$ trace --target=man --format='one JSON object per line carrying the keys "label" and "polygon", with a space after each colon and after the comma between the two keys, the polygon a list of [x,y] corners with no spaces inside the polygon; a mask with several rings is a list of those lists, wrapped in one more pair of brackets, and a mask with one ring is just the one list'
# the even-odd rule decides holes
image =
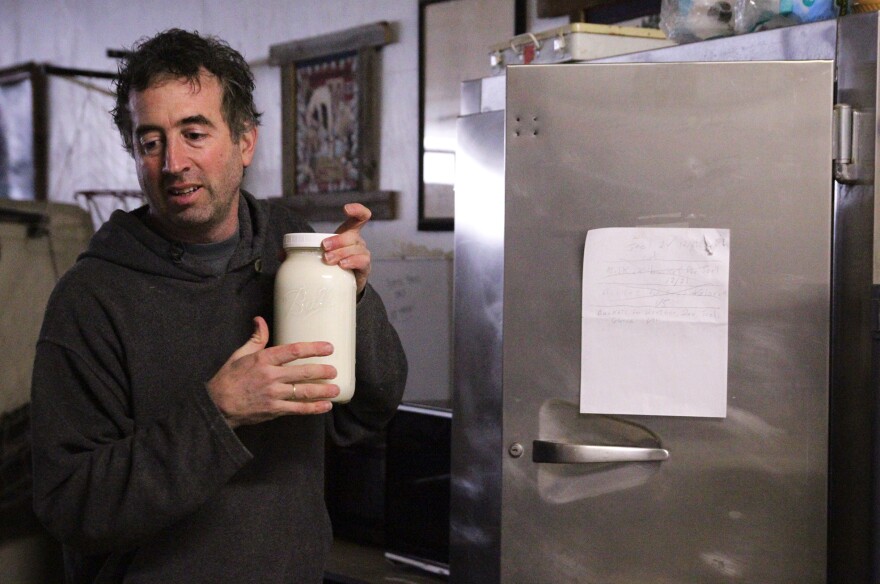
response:
{"label": "man", "polygon": [[297,359],[331,354],[332,345],[322,342],[269,346],[274,276],[280,263],[283,233],[312,229],[278,200],[257,200],[239,187],[255,150],[259,117],[252,100],[253,78],[242,57],[220,40],[172,29],[139,43],[121,66],[114,117],[127,149],[132,153],[147,206],[130,213],[116,211],[94,236],[87,251],[59,282],[50,299],[37,348],[31,401],[35,510],[48,529],[63,542],[68,582],[245,583],[320,583],[332,536],[323,499],[324,437],[346,445],[382,428],[400,402],[406,375],[405,357],[379,297],[367,283],[371,257],[360,233],[370,211],[358,204],[345,205],[346,220],[324,244],[326,262],[354,270],[358,286],[356,392],[350,404],[330,406],[339,388],[321,380],[335,377],[334,367],[319,364],[297,365]]}

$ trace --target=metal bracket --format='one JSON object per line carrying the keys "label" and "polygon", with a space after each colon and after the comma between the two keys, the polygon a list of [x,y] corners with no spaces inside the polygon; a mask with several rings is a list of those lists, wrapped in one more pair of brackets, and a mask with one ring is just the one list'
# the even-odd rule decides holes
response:
{"label": "metal bracket", "polygon": [[874,112],[858,110],[847,104],[835,104],[833,115],[833,155],[834,180],[846,184],[872,184],[874,180],[874,143],[876,135]]}

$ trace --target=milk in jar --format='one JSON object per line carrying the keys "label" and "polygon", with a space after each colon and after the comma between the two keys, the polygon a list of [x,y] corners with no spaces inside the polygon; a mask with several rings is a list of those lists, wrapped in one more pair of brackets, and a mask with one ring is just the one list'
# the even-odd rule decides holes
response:
{"label": "milk in jar", "polygon": [[276,345],[299,342],[323,341],[330,342],[334,348],[333,353],[328,356],[298,359],[288,364],[293,365],[313,362],[333,365],[337,371],[336,378],[325,381],[339,385],[340,394],[330,401],[341,403],[349,402],[354,394],[355,371],[356,282],[353,272],[324,262],[321,242],[334,234],[322,233],[289,233],[284,235],[283,246],[287,255],[276,274],[275,291],[275,314],[274,333]]}

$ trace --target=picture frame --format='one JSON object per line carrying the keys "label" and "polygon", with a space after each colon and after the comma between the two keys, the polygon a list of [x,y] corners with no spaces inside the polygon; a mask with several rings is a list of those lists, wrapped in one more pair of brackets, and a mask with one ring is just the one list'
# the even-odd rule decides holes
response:
{"label": "picture frame", "polygon": [[49,156],[48,82],[46,69],[38,63],[29,62],[0,70],[0,199],[46,201],[48,189],[48,166]]}
{"label": "picture frame", "polygon": [[454,177],[457,119],[460,108],[460,89],[462,81],[486,77],[491,74],[489,47],[526,31],[526,0],[419,0],[419,174],[418,178],[419,198],[418,229],[424,231],[450,231],[454,229]]}
{"label": "picture frame", "polygon": [[359,56],[356,51],[350,51],[296,63],[296,106],[295,143],[297,166],[295,181],[296,193],[313,194],[360,190],[367,178],[359,156],[360,138],[359,124],[360,92],[362,88],[358,82]]}
{"label": "picture frame", "polygon": [[270,46],[270,63],[281,67],[282,135],[282,196],[311,221],[334,221],[344,219],[342,207],[347,202],[360,202],[371,209],[373,219],[394,219],[396,193],[378,189],[379,115],[378,75],[380,62],[379,48],[394,41],[394,30],[388,22],[379,22],[338,32]]}

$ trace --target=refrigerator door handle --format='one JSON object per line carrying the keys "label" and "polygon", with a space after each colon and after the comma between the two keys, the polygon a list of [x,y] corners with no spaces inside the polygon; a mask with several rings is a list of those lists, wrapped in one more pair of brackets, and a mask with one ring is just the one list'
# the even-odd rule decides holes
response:
{"label": "refrigerator door handle", "polygon": [[542,440],[533,440],[532,462],[541,463],[553,463],[574,464],[632,462],[663,461],[669,459],[669,451],[661,448],[651,448],[616,446],[606,446],[573,444]]}

